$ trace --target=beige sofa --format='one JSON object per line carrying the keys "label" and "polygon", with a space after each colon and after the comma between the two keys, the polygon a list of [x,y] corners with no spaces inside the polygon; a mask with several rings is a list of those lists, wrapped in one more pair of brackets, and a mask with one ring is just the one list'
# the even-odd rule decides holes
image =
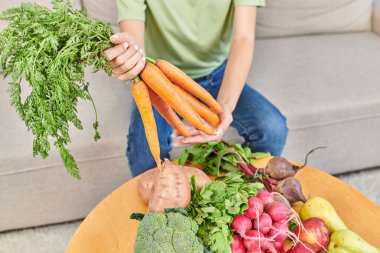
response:
{"label": "beige sofa", "polygon": [[[338,173],[366,168],[380,165],[380,54],[380,4],[371,0],[317,0],[313,1],[297,0],[267,0],[267,7],[259,10],[257,25],[257,38],[255,59],[249,79],[250,83],[277,105],[288,118],[289,136],[284,155],[290,159],[301,161],[305,153],[311,148],[323,145],[329,148],[315,154],[309,163],[331,173]],[[32,157],[32,135],[27,131],[14,109],[10,107],[6,80],[1,81],[0,92],[0,231],[60,222],[83,218],[101,199],[130,178],[125,152],[126,138],[129,123],[131,98],[128,86],[101,73],[92,74],[88,69],[87,74],[93,96],[99,110],[101,142],[93,143],[91,125],[94,118],[90,103],[81,103],[79,111],[85,127],[84,131],[72,130],[73,142],[70,147],[78,162],[83,177],[82,181],[76,181],[67,174],[55,150],[47,160]],[[103,19],[117,27],[115,0],[84,0],[75,4],[86,7],[90,16]],[[0,10],[18,5],[20,1],[4,0],[0,6]],[[240,140],[234,132],[226,138],[233,141]],[[48,6],[48,0],[33,0]]]}

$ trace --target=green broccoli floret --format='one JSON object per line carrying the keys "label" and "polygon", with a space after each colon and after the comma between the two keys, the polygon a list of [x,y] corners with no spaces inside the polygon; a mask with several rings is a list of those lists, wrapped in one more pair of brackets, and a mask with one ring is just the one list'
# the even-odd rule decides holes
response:
{"label": "green broccoli floret", "polygon": [[138,217],[141,221],[140,225],[139,225],[135,242],[134,252],[137,253],[195,253],[202,253],[206,252],[201,240],[196,235],[199,226],[191,219],[179,213],[170,213],[166,214],[158,213],[149,213],[145,214],[135,214],[130,217],[134,218]]}

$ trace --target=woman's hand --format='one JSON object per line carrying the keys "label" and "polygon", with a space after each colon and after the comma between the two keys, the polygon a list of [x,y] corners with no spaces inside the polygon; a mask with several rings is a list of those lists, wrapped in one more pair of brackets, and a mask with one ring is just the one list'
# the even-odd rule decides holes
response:
{"label": "woman's hand", "polygon": [[[222,112],[220,115],[221,122],[216,131],[216,135],[208,135],[198,130],[193,127],[188,127],[190,135],[189,137],[185,137],[174,142],[173,144],[174,146],[178,146],[190,144],[196,144],[209,142],[214,141],[220,141],[227,130],[228,128],[231,124],[233,120],[232,114],[232,110],[230,108],[227,104],[222,104]],[[175,131],[172,136],[175,137],[179,136],[178,132],[176,131]]]}
{"label": "woman's hand", "polygon": [[105,56],[109,63],[112,68],[112,76],[124,81],[132,80],[141,72],[145,65],[145,58],[143,49],[139,46],[134,38],[125,32],[120,32],[122,33],[117,33],[111,36],[110,40],[115,46],[104,51]]}

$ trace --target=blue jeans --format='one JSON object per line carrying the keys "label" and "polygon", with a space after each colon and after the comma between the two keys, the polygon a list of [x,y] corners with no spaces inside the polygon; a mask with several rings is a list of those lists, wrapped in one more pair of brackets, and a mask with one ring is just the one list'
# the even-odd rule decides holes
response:
{"label": "blue jeans", "polygon": [[[241,136],[245,139],[243,146],[248,146],[253,151],[258,151],[269,152],[273,155],[277,156],[281,154],[286,141],[288,130],[286,124],[286,119],[277,108],[266,99],[266,98],[246,84],[242,92],[236,107],[233,113],[233,119],[232,126],[236,128]],[[138,110],[135,104],[133,104],[131,123],[128,136],[128,144],[126,152],[132,176],[136,176],[155,166],[155,162],[150,152],[146,139],[143,124]],[[169,153],[172,149],[171,142],[172,127],[164,120],[158,112],[154,109],[154,114],[157,126],[161,151],[161,159],[169,158]],[[226,61],[209,75],[195,80],[211,94],[215,98],[217,97],[223,78],[226,65]]]}

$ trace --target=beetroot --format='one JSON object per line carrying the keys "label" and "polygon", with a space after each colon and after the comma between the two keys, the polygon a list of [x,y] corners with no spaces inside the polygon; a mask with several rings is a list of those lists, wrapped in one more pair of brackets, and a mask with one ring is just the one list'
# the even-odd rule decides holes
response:
{"label": "beetroot", "polygon": [[242,238],[239,235],[235,234],[231,237],[233,238],[233,242],[230,246],[232,253],[246,253],[246,249],[243,242]]}
{"label": "beetroot", "polygon": [[306,197],[304,196],[302,192],[302,188],[300,183],[296,178],[292,177],[288,177],[278,182],[274,189],[277,192],[281,194],[292,204],[298,201],[306,202]]}
{"label": "beetroot", "polygon": [[268,162],[267,169],[268,173],[271,178],[279,180],[283,179],[287,177],[293,177],[296,173],[299,170],[303,168],[307,165],[307,160],[309,155],[315,151],[315,150],[324,148],[326,147],[318,147],[313,149],[306,154],[304,164],[300,166],[293,165],[288,162],[288,160],[282,157],[274,157]]}
{"label": "beetroot", "polygon": [[248,217],[253,219],[257,219],[263,212],[264,206],[262,200],[256,197],[249,197],[248,200],[248,208],[245,212],[244,214]]}
{"label": "beetroot", "polygon": [[272,178],[280,180],[287,177],[291,177],[295,175],[296,171],[294,170],[293,165],[288,162],[288,160],[282,157],[273,157],[268,163],[267,168],[269,176]]}
{"label": "beetroot", "polygon": [[264,207],[264,208],[268,205],[274,202],[274,199],[271,193],[267,191],[262,191],[258,193],[256,197],[260,199],[261,200],[262,200]]}
{"label": "beetroot", "polygon": [[281,202],[277,201],[274,201],[273,203],[267,206],[266,211],[270,216],[274,222],[278,222],[287,218],[292,212],[286,205]]}
{"label": "beetroot", "polygon": [[231,226],[235,232],[242,236],[246,234],[246,232],[250,231],[252,227],[252,224],[251,219],[243,215],[238,215],[234,217],[232,221]]}
{"label": "beetroot", "polygon": [[266,213],[262,213],[258,220],[256,219],[253,224],[254,229],[259,231],[264,234],[266,234],[270,231],[272,224],[272,220],[270,216]]}
{"label": "beetroot", "polygon": [[309,248],[314,251],[318,251],[324,249],[328,246],[330,239],[330,232],[324,221],[318,218],[310,218],[302,221],[302,226],[298,225],[294,230],[294,234],[298,236],[299,240],[305,244]]}

